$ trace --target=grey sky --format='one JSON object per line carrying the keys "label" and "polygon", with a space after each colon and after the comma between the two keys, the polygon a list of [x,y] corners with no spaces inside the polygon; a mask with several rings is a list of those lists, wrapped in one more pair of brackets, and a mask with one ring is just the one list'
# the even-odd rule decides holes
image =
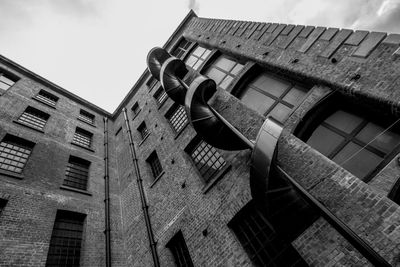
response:
{"label": "grey sky", "polygon": [[144,1],[120,0],[0,0],[0,54],[3,55],[72,92],[111,112],[115,109],[146,67],[145,62],[147,53],[152,47],[163,45],[167,39],[192,7],[200,17],[225,18],[243,20],[313,25],[357,29],[365,29],[373,31],[400,32],[400,0],[248,0],[244,1],[232,0],[148,0]]}

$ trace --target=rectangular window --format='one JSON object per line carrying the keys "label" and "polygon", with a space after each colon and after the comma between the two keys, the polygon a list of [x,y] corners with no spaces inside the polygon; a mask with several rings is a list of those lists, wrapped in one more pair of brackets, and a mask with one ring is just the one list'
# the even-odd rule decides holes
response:
{"label": "rectangular window", "polygon": [[175,262],[177,267],[192,267],[194,266],[191,259],[187,246],[182,233],[180,230],[167,244],[166,247],[170,249],[174,257]]}
{"label": "rectangular window", "polygon": [[195,165],[201,174],[203,178],[206,183],[210,181],[214,177],[227,165],[224,159],[215,148],[208,144],[199,137],[195,137],[189,144],[185,149],[185,150],[189,155],[192,159]]}
{"label": "rectangular window", "polygon": [[0,199],[0,217],[7,203],[7,200],[3,199]]}
{"label": "rectangular window", "polygon": [[87,190],[87,183],[89,175],[89,172],[90,162],[80,158],[74,156],[70,156],[69,161],[67,165],[66,172],[66,176],[63,184],[67,186],[83,190]]}
{"label": "rectangular window", "polygon": [[140,134],[140,135],[143,141],[150,133],[145,123],[146,122],[142,122],[137,129]]}
{"label": "rectangular window", "polygon": [[157,155],[156,151],[153,151],[147,159],[148,160],[146,160],[150,167],[152,172],[153,176],[154,179],[158,178],[158,177],[163,171],[161,164]]}
{"label": "rectangular window", "polygon": [[184,39],[182,39],[179,43],[177,47],[172,51],[172,55],[178,58],[182,59],[182,58],[186,53],[187,51],[190,47],[192,43],[191,42]]}
{"label": "rectangular window", "polygon": [[139,105],[137,101],[132,107],[131,109],[133,116],[136,116],[140,111]]}
{"label": "rectangular window", "polygon": [[24,139],[11,135],[7,134],[3,139],[0,145],[0,169],[1,169],[17,173],[22,173],[24,167],[31,153],[34,146],[34,143]]}
{"label": "rectangular window", "polygon": [[40,90],[40,92],[35,96],[35,100],[36,99],[52,107],[55,107],[57,102],[59,98],[56,96],[44,90]]}
{"label": "rectangular window", "polygon": [[168,97],[168,96],[165,91],[161,86],[156,92],[154,95],[154,99],[155,98],[158,105],[159,106],[160,106],[165,102]]}
{"label": "rectangular window", "polygon": [[46,267],[50,267],[67,266],[76,267],[80,266],[80,256],[85,215],[78,213],[62,210],[58,210],[56,216],[54,224],[46,263]]}
{"label": "rectangular window", "polygon": [[185,61],[186,65],[187,65],[195,70],[198,70],[199,68],[208,57],[212,51],[203,47],[199,46],[197,46],[190,55]]}
{"label": "rectangular window", "polygon": [[78,118],[83,121],[89,124],[93,125],[95,121],[95,115],[92,114],[88,112],[81,109]]}
{"label": "rectangular window", "polygon": [[229,222],[228,226],[232,229],[248,255],[256,266],[307,266],[301,257],[288,241],[277,235],[272,226],[260,210],[253,203],[249,203]]}
{"label": "rectangular window", "polygon": [[205,75],[214,80],[217,84],[217,86],[226,89],[233,80],[240,72],[244,66],[236,61],[225,56],[221,55],[221,56],[217,58],[213,64],[209,67],[205,73]]}
{"label": "rectangular window", "polygon": [[81,128],[77,127],[73,138],[72,143],[86,148],[91,148],[92,142],[93,134]]}
{"label": "rectangular window", "polygon": [[50,115],[39,110],[35,108],[29,106],[18,119],[17,121],[23,124],[28,126],[39,130],[43,130]]}
{"label": "rectangular window", "polygon": [[146,84],[148,87],[149,91],[152,91],[152,89],[160,84],[159,81],[158,81],[154,78],[152,76]]}
{"label": "rectangular window", "polygon": [[175,132],[178,133],[183,129],[188,122],[188,120],[184,107],[180,105],[175,103],[165,115],[166,117],[169,121]]}
{"label": "rectangular window", "polygon": [[0,70],[0,90],[6,90],[13,86],[18,79],[16,76],[9,73],[1,69]]}

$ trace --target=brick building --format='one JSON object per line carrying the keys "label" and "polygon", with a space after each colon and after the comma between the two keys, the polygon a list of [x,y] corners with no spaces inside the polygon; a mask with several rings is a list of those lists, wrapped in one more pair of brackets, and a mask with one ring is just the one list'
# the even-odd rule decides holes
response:
{"label": "brick building", "polygon": [[[220,132],[194,126],[195,120],[189,109],[174,101],[147,69],[112,115],[4,57],[0,57],[0,266],[152,266],[158,262],[161,266],[335,266],[365,266],[380,263],[400,266],[400,164],[398,158],[400,150],[400,35],[343,29],[199,18],[191,11],[163,47],[169,52],[186,63],[188,72],[183,79],[190,87],[202,74],[214,80],[219,87],[208,102],[210,108],[222,116],[251,143],[256,143],[264,121],[270,116],[283,126],[275,147],[268,178],[260,182],[256,179],[257,163],[252,149],[233,150],[216,148],[205,142]],[[227,147],[236,145],[220,136],[218,140]]]}

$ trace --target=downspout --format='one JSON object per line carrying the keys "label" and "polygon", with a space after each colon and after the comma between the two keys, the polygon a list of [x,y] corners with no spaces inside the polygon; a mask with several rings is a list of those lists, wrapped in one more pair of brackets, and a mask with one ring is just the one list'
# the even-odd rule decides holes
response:
{"label": "downspout", "polygon": [[106,267],[111,267],[111,248],[110,225],[110,207],[109,184],[109,167],[108,134],[108,118],[104,116],[103,120],[104,124],[104,158],[105,174],[104,178],[105,180],[105,197],[104,201],[105,205],[105,232],[104,230],[106,241],[105,239],[106,245],[105,243],[106,253]]}
{"label": "downspout", "polygon": [[133,141],[131,129],[129,123],[127,112],[126,108],[123,108],[124,117],[125,121],[126,129],[128,135],[129,141],[129,145],[136,177],[137,177],[137,182],[139,190],[141,200],[142,208],[144,215],[148,237],[150,244],[151,251],[154,264],[154,267],[159,267],[160,265],[156,247],[156,243],[154,239],[153,231],[151,226],[150,217],[148,211],[148,207],[146,199],[144,193],[143,185],[138,164],[138,160],[136,154]]}

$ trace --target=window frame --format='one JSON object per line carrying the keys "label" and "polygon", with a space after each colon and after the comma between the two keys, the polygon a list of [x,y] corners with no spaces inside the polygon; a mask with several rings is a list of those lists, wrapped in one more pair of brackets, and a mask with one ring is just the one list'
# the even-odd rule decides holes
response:
{"label": "window frame", "polygon": [[[182,60],[183,60],[186,66],[193,70],[201,73],[201,72],[212,58],[213,58],[216,53],[216,51],[215,50],[211,48],[211,49],[197,43],[194,43],[190,49],[187,51],[189,51],[186,55]],[[197,48],[198,47],[200,47],[206,49],[202,54],[200,57],[193,55],[193,53]],[[196,58],[197,58],[196,63],[191,66],[187,64],[187,60],[192,56]],[[201,56],[208,50],[210,51],[204,59]],[[202,63],[195,69],[196,68],[192,68],[200,61],[198,60],[202,60]]]}
{"label": "window frame", "polygon": [[[60,98],[57,96],[43,89],[42,89],[32,98],[35,100],[45,105],[54,109],[56,109],[57,104]],[[48,100],[45,100],[46,98]],[[44,97],[45,99],[43,99]],[[53,102],[55,103],[52,103]]]}
{"label": "window frame", "polygon": [[[70,155],[65,169],[64,177],[63,182],[60,188],[63,189],[80,193],[85,193],[83,194],[91,195],[89,192],[91,162],[85,159],[72,155]],[[70,169],[70,164],[80,167],[81,166],[87,167],[87,172],[85,188],[84,189],[82,188],[67,184],[73,181],[68,180],[69,175],[67,175],[68,169],[69,167]],[[80,178],[79,178],[77,179],[84,180]]]}
{"label": "window frame", "polygon": [[[78,120],[87,124],[91,126],[95,127],[96,120],[96,116],[93,114],[83,109],[80,109],[77,119]],[[88,121],[90,120],[91,122]]]}
{"label": "window frame", "polygon": [[[28,106],[14,122],[23,126],[27,127],[31,129],[39,132],[44,133],[45,128],[50,117],[50,114],[44,112],[34,107],[30,106]],[[33,116],[43,120],[45,120],[45,122],[42,128],[36,127],[33,124],[26,122],[25,121],[21,119],[25,113],[26,113]],[[40,115],[45,118],[42,118],[35,116],[36,115],[28,112],[32,111],[40,114]]]}
{"label": "window frame", "polygon": [[[177,136],[182,132],[183,132],[189,123],[189,119],[186,113],[185,107],[178,104],[179,103],[174,103],[165,114],[165,118],[169,121],[168,122],[176,136]],[[176,114],[182,110],[182,108],[185,115],[186,120],[184,119],[183,121],[185,122],[182,124],[178,124],[182,126],[177,130],[177,129],[174,125],[171,120]],[[176,119],[174,122],[177,121]],[[179,115],[178,118],[180,118]]]}
{"label": "window frame", "polygon": [[133,116],[132,120],[136,118],[136,117],[141,111],[141,109],[137,100],[132,106],[131,109],[131,113],[132,111]]}
{"label": "window frame", "polygon": [[[16,84],[20,79],[18,76],[2,68],[0,68],[0,84],[4,84],[8,86],[8,87],[9,88],[5,89],[0,88],[0,92],[2,91],[6,91],[8,90]],[[9,80],[13,82],[13,84],[11,85],[1,80],[1,77],[4,77]]]}
{"label": "window frame", "polygon": [[[193,42],[185,39],[186,38],[182,37],[176,43],[171,50],[171,55],[182,60],[184,60],[188,54],[189,54],[193,47],[194,46],[197,44]],[[185,49],[181,47],[181,43],[183,42],[187,42],[188,44],[187,48]],[[181,49],[179,50],[184,52],[178,57],[175,53],[177,49]],[[177,54],[179,54],[178,52]]]}
{"label": "window frame", "polygon": [[[146,162],[149,167],[152,179],[150,187],[151,187],[162,177],[165,172],[162,165],[157,153],[154,149],[146,159]],[[152,160],[157,159],[159,167],[156,168],[154,168],[153,163],[154,161]],[[161,168],[160,169],[156,174],[155,169],[158,169],[159,168]]]}
{"label": "window frame", "polygon": [[[173,256],[175,264],[178,267],[194,267],[194,266],[189,250],[187,246],[186,241],[181,230],[179,230],[168,242],[165,247],[168,248]],[[181,262],[175,251],[179,251],[183,253],[184,258],[185,262],[183,264],[179,263]]]}
{"label": "window frame", "polygon": [[141,140],[140,145],[144,140],[148,139],[147,138],[150,134],[151,133],[149,128],[147,126],[145,122],[146,121],[142,121],[138,127],[137,126],[137,130],[139,133]]}
{"label": "window frame", "polygon": [[163,104],[167,101],[169,97],[162,86],[160,86],[153,95],[153,97],[155,100],[159,109],[163,106]]}
{"label": "window frame", "polygon": [[[72,144],[81,148],[94,152],[93,148],[94,134],[80,127],[76,127],[71,143]],[[81,136],[77,139],[84,137],[84,138],[88,137],[90,142],[89,141],[89,146],[86,146],[80,142],[77,142],[76,139],[77,134]]]}

